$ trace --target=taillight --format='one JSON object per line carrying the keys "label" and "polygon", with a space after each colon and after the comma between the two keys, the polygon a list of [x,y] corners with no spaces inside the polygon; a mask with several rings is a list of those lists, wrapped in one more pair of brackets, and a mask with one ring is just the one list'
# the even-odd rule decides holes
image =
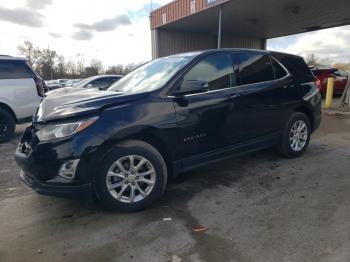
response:
{"label": "taillight", "polygon": [[44,93],[48,92],[49,90],[49,89],[46,83],[44,83],[46,82],[42,80]]}
{"label": "taillight", "polygon": [[317,87],[321,92],[322,89],[322,85],[320,80],[318,79],[316,79],[315,83]]}
{"label": "taillight", "polygon": [[45,84],[43,80],[39,78],[35,77],[34,79],[36,86],[38,95],[42,97],[44,97],[45,89],[44,91],[45,87]]}

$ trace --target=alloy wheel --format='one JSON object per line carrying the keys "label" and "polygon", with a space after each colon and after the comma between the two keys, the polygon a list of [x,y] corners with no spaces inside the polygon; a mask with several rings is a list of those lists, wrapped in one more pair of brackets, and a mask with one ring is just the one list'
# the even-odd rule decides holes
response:
{"label": "alloy wheel", "polygon": [[144,157],[136,155],[130,155],[120,158],[113,163],[109,169],[106,178],[106,182],[107,188],[110,194],[117,200],[124,203],[133,203],[138,202],[146,198],[152,191],[154,187],[156,179],[156,175],[155,170],[153,166],[149,160]]}
{"label": "alloy wheel", "polygon": [[298,152],[302,150],[305,146],[307,142],[309,133],[308,132],[308,128],[306,123],[302,120],[297,120],[293,125],[291,129],[289,137],[290,145],[293,151]]}

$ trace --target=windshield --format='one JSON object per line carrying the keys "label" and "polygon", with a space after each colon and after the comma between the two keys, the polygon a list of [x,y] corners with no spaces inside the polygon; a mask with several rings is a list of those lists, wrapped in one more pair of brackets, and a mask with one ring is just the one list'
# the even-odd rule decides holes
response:
{"label": "windshield", "polygon": [[121,79],[110,87],[107,91],[112,91],[126,93],[135,93],[151,91],[156,90],[160,88],[165,84],[182,68],[197,54],[195,53],[186,54],[173,56],[157,59],[149,62],[136,69]]}

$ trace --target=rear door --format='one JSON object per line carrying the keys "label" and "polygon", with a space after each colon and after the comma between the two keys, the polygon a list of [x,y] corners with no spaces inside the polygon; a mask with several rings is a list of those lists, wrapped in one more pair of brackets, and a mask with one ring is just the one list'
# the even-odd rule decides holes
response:
{"label": "rear door", "polygon": [[34,80],[37,76],[32,72],[26,62],[21,60],[0,60],[0,98],[7,100],[12,108],[15,112],[17,118],[24,118],[31,117],[35,112],[38,106],[41,101],[41,98],[38,94],[37,88]]}
{"label": "rear door", "polygon": [[298,98],[297,88],[295,88],[292,79],[282,65],[268,55],[253,53],[242,53],[240,56],[239,77],[240,85],[244,87],[247,107],[246,124],[247,130],[245,139],[252,139],[277,132],[282,129],[291,110],[292,104],[296,102]]}

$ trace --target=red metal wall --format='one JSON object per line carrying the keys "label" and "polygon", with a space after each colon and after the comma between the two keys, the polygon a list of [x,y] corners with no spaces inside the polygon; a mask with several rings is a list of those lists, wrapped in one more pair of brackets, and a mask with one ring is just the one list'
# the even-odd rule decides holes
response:
{"label": "red metal wall", "polygon": [[[207,5],[208,0],[176,0],[176,1],[170,3],[158,9],[151,12],[151,29],[157,28],[158,27],[162,25],[179,19],[187,16],[191,15],[191,1],[195,1],[195,12],[198,12],[207,8],[208,4]],[[166,19],[165,23],[163,23],[163,16],[165,13]],[[223,2],[220,0],[215,0],[218,2]]]}

